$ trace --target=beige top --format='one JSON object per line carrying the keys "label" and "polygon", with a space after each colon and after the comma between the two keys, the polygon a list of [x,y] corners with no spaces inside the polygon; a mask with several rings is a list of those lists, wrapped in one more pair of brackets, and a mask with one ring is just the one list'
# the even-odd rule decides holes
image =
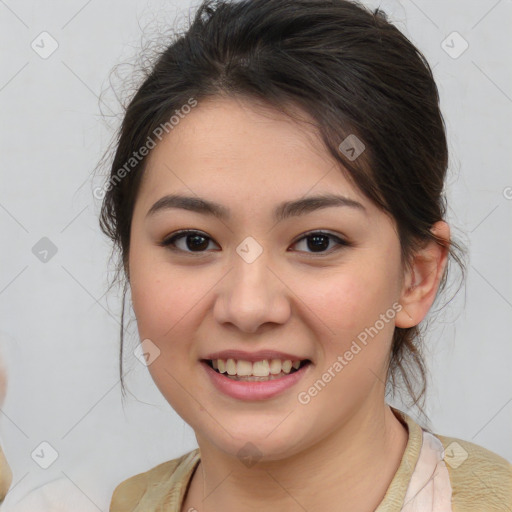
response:
{"label": "beige top", "polygon": [[[409,435],[407,444],[398,469],[390,484],[382,501],[375,512],[493,512],[512,511],[512,466],[507,460],[484,448],[472,443],[427,432],[407,415],[394,409],[395,413],[408,429]],[[133,476],[122,482],[114,489],[109,512],[180,512],[192,476],[200,460],[200,451],[196,449],[176,459],[162,463],[147,471]]]}

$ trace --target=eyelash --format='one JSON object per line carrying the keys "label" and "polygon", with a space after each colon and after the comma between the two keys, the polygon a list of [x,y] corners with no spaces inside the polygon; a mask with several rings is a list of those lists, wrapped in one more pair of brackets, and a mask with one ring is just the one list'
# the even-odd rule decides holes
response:
{"label": "eyelash", "polygon": [[[207,251],[185,251],[176,247],[175,244],[177,240],[184,238],[189,235],[198,235],[206,239],[212,240],[210,237],[199,231],[193,230],[181,230],[168,237],[157,245],[167,248],[172,251],[193,255],[191,256],[199,256],[205,253]],[[307,252],[305,253],[322,257],[329,255],[343,248],[353,246],[350,242],[330,233],[321,231],[313,231],[305,234],[292,244],[295,245],[305,239],[318,235],[326,236],[334,241],[339,245],[333,249],[323,252]]]}

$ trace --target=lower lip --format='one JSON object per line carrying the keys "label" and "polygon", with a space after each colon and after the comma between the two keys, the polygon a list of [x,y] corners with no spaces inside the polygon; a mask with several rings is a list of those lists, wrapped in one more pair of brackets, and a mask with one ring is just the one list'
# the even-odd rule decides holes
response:
{"label": "lower lip", "polygon": [[223,393],[231,397],[242,400],[264,400],[276,396],[295,385],[304,375],[311,363],[305,365],[295,372],[278,379],[266,381],[254,382],[236,381],[231,379],[223,374],[218,373],[205,362],[201,362],[215,387]]}

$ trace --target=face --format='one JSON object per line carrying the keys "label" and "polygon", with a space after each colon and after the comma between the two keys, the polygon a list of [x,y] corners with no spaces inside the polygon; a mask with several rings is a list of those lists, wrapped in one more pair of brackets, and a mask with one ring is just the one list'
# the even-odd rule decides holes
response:
{"label": "face", "polygon": [[[216,98],[199,102],[151,152],[133,214],[129,263],[131,294],[140,337],[150,355],[148,368],[157,386],[176,412],[195,430],[198,440],[234,456],[249,441],[270,461],[290,456],[337,432],[361,412],[383,407],[385,378],[401,284],[400,244],[393,221],[352,186],[312,131],[277,113],[265,112],[246,101]],[[167,195],[185,196],[221,205],[217,216],[186,202],[168,201],[150,213],[152,206]],[[321,201],[304,203],[302,208],[281,205],[332,194],[345,199],[319,206]]]}

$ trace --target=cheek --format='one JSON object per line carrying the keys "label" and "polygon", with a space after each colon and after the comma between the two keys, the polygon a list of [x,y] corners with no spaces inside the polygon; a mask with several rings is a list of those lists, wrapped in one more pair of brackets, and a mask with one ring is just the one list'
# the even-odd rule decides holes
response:
{"label": "cheek", "polygon": [[133,251],[130,255],[130,284],[133,306],[141,339],[147,338],[154,339],[157,344],[166,340],[172,340],[181,325],[186,323],[186,315],[192,315],[194,307],[198,305],[207,286],[203,282],[201,286],[194,278],[194,273],[186,269],[181,270],[165,261],[165,255],[156,257],[154,249],[141,247],[134,244]]}
{"label": "cheek", "polygon": [[[365,263],[347,265],[324,280],[304,280],[300,293],[309,299],[304,300],[319,319],[316,325],[322,325],[322,333],[328,332],[327,336],[319,336],[319,345],[322,353],[318,360],[318,370],[300,390],[312,397],[316,396],[318,389],[323,389],[323,383],[327,383],[323,392],[317,394],[320,398],[312,399],[313,406],[309,410],[330,419],[326,423],[338,421],[339,416],[350,415],[350,410],[357,407],[372,391],[373,387],[384,381],[387,368],[387,360],[390,352],[394,323],[395,310],[392,306],[395,301],[397,272],[389,261],[376,262],[374,259],[371,265]],[[326,403],[338,405],[334,408],[327,407]],[[320,334],[319,328],[315,333]]]}
{"label": "cheek", "polygon": [[295,293],[323,325],[327,338],[340,341],[347,340],[349,336],[355,336],[365,328],[374,324],[377,319],[391,307],[397,295],[396,290],[397,270],[384,260],[369,262],[362,259],[350,263],[330,272],[321,273],[315,272],[302,274],[301,278],[294,281],[299,284],[293,288]]}
{"label": "cheek", "polygon": [[193,384],[187,381],[187,372],[183,371],[190,366],[195,357],[191,345],[191,341],[196,328],[190,323],[194,321],[194,306],[198,306],[206,288],[193,281],[193,273],[181,272],[151,258],[145,261],[141,250],[133,259],[134,263],[131,269],[131,293],[140,341],[148,339],[158,348],[158,356],[148,365],[148,369],[155,384],[165,398],[182,417],[187,418],[194,406],[195,401],[190,402],[189,395],[183,391],[184,387],[190,389]]}

